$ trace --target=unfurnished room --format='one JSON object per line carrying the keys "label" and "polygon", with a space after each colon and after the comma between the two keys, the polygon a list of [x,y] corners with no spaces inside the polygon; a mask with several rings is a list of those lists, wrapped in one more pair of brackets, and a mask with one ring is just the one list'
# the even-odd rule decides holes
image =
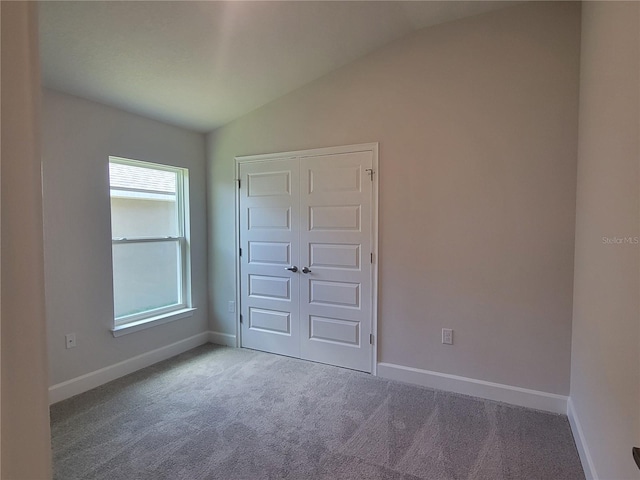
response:
{"label": "unfurnished room", "polygon": [[361,479],[640,480],[640,1],[0,1],[1,36],[0,477],[4,480]]}

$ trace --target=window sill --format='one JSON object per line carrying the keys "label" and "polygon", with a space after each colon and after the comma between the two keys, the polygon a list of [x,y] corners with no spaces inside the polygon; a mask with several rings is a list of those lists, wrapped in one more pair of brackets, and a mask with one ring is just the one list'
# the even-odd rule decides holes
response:
{"label": "window sill", "polygon": [[191,317],[196,310],[196,308],[183,308],[185,309],[178,310],[133,322],[127,324],[114,327],[111,331],[114,337],[118,337],[167,323],[184,318]]}

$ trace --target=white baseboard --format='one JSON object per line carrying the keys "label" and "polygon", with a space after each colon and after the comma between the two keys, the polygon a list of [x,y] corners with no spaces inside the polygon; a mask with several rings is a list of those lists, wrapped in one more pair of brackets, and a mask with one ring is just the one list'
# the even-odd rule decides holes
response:
{"label": "white baseboard", "polygon": [[569,397],[567,404],[567,414],[578,452],[585,475],[586,480],[597,480],[598,478],[582,428],[576,412],[575,412],[572,400]]}
{"label": "white baseboard", "polygon": [[388,363],[377,363],[377,375],[384,378],[410,383],[451,392],[473,396],[506,403],[555,413],[566,414],[568,397],[560,395],[513,386],[464,377]]}
{"label": "white baseboard", "polygon": [[49,387],[49,399],[50,405],[87,391],[126,375],[204,344],[210,342],[210,332],[204,332],[188,338],[117,363],[66,381]]}
{"label": "white baseboard", "polygon": [[213,331],[209,331],[209,342],[214,344],[232,347],[236,347],[236,336],[231,334],[222,333]]}

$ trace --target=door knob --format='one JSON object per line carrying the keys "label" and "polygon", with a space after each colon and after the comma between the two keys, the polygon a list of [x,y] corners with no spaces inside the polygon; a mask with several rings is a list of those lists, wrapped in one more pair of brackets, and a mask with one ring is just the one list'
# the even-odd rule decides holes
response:
{"label": "door knob", "polygon": [[311,270],[307,267],[306,266],[302,268],[302,273],[306,274],[311,273]]}
{"label": "door knob", "polygon": [[293,265],[295,266],[289,267],[285,267],[285,270],[288,270],[294,273],[296,273],[298,270],[297,266]]}

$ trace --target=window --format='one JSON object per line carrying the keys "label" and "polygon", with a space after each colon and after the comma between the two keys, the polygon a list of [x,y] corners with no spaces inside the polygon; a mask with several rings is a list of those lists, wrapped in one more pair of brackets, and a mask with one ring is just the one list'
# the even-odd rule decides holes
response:
{"label": "window", "polygon": [[119,158],[110,157],[109,167],[110,179],[114,305],[115,316],[113,333],[152,322],[162,323],[190,310],[188,219],[188,170],[184,169]]}

